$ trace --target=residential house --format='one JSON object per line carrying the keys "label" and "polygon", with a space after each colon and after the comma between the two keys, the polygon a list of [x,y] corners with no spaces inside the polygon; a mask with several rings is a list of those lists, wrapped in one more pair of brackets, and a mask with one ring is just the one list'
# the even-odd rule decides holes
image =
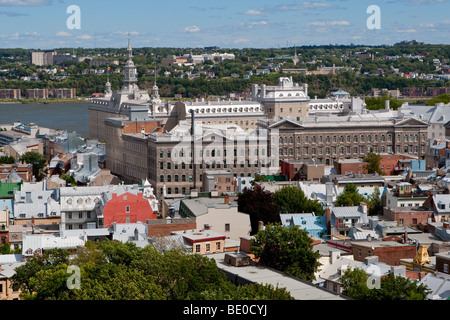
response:
{"label": "residential house", "polygon": [[192,230],[188,230],[172,232],[173,235],[181,235],[189,246],[192,246],[192,253],[202,254],[221,253],[225,251],[226,236],[222,234],[209,230],[203,229],[196,229]]}
{"label": "residential house", "polygon": [[133,223],[142,222],[144,223],[148,220],[157,219],[157,213],[154,213],[148,200],[143,198],[143,194],[139,193],[136,195],[127,192],[119,196],[115,193],[112,194],[112,199],[107,201],[103,210],[104,227],[107,228],[111,227],[115,223]]}
{"label": "residential house", "polygon": [[305,180],[309,181],[314,180],[321,180],[324,175],[324,164],[320,163],[316,163],[316,161],[312,159],[306,159],[304,160],[281,160],[281,175],[286,176],[288,180]]}
{"label": "residential house", "polygon": [[428,219],[432,217],[433,212],[425,207],[424,206],[425,201],[428,199],[430,193],[428,191],[424,191],[418,188],[414,188],[412,184],[408,182],[398,182],[394,188],[390,189],[386,189],[383,195],[385,203],[383,210],[383,214],[388,220],[397,221],[400,226],[416,226],[419,224],[427,225]]}
{"label": "residential house", "polygon": [[25,264],[25,262],[16,262],[8,264],[0,264],[0,300],[19,300],[20,290],[15,286],[13,286],[11,279],[15,273],[15,269]]}
{"label": "residential house", "polygon": [[433,220],[437,222],[450,222],[450,194],[431,194],[425,202],[424,206],[432,210],[433,210]]}
{"label": "residential house", "polygon": [[234,178],[234,174],[231,169],[226,169],[222,170],[208,170],[203,172],[203,192],[210,192],[214,190],[218,191],[218,195],[229,194],[234,193],[235,189]]}
{"label": "residential house", "polygon": [[377,187],[381,191],[385,184],[385,178],[376,174],[363,174],[359,175],[353,174],[348,175],[329,175],[325,180],[325,176],[323,180],[325,182],[332,181],[336,186],[338,195],[342,192],[347,184],[351,184],[355,185],[359,193],[366,196],[371,195]]}
{"label": "residential house", "polygon": [[249,236],[251,229],[250,219],[249,215],[238,211],[238,203],[230,202],[228,196],[220,198],[204,198],[202,197],[186,199],[181,200],[179,214],[184,218],[189,218],[194,217],[198,227],[214,231],[223,234],[229,239],[239,240],[243,236]]}
{"label": "residential house", "polygon": [[14,182],[18,182],[22,181],[27,182],[31,182],[33,175],[33,165],[24,163],[23,164],[19,163],[13,164],[6,164],[0,165],[0,180],[3,181],[9,180]]}
{"label": "residential house", "polygon": [[368,223],[367,210],[367,204],[362,202],[359,206],[340,207],[336,207],[328,208],[326,211],[327,226],[330,235],[335,235],[339,234],[344,235],[348,235],[351,227]]}
{"label": "residential house", "polygon": [[402,258],[414,258],[416,255],[416,245],[408,243],[400,243],[392,241],[380,241],[375,240],[371,241],[352,241],[352,247],[354,260],[359,261],[364,261],[365,257],[378,256],[380,261],[390,265],[399,265]]}
{"label": "residential house", "polygon": [[81,229],[98,229],[104,228],[105,223],[113,223],[114,219],[109,222],[104,221],[104,209],[109,200],[113,199],[113,193],[119,197],[127,193],[136,196],[140,193],[143,194],[143,197],[150,205],[152,212],[157,212],[158,208],[155,204],[155,199],[150,185],[146,183],[142,186],[136,185],[105,185],[101,186],[71,187],[64,187],[60,188],[61,218],[61,225],[64,230]]}
{"label": "residential house", "polygon": [[419,284],[424,285],[429,288],[432,292],[427,295],[428,300],[450,300],[450,277],[441,274],[437,275],[431,274],[433,273],[428,273],[424,278],[420,280]]}
{"label": "residential house", "polygon": [[341,256],[339,252],[335,251],[330,253],[330,262],[319,274],[316,281],[318,283],[325,288],[335,293],[341,294],[343,289],[342,284],[340,280],[343,274],[348,270],[359,269],[364,270],[367,274],[382,277],[392,272],[392,267],[378,260],[376,256],[370,257],[361,261],[354,260],[347,257]]}
{"label": "residential house", "polygon": [[9,242],[9,228],[10,212],[8,208],[6,208],[3,210],[0,209],[0,245],[3,245]]}
{"label": "residential house", "polygon": [[317,216],[313,213],[306,213],[302,214],[298,213],[290,213],[286,214],[280,214],[280,218],[282,226],[297,226],[301,229],[307,231],[309,235],[313,237],[320,238],[328,234],[326,224],[326,216]]}
{"label": "residential house", "polygon": [[450,267],[449,269],[450,263],[450,251],[445,252],[437,253],[435,254],[436,258],[436,270],[445,274],[449,275],[450,273]]}
{"label": "residential house", "polygon": [[61,210],[59,194],[58,190],[23,190],[21,191],[16,191],[14,198],[14,216],[15,224],[26,224],[27,221],[32,221],[35,225],[54,224],[59,224],[61,215]]}
{"label": "residential house", "polygon": [[22,254],[25,257],[30,257],[36,254],[42,254],[44,251],[57,248],[61,249],[74,250],[84,246],[87,239],[86,237],[78,236],[68,236],[62,237],[58,235],[53,234],[39,235],[23,233],[23,237]]}

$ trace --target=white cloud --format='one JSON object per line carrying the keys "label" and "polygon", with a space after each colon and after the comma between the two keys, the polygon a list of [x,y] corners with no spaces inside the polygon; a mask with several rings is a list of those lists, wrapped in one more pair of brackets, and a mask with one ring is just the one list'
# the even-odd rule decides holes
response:
{"label": "white cloud", "polygon": [[184,27],[184,32],[187,33],[194,33],[200,31],[200,28],[199,27],[194,25],[195,26],[189,26],[185,28]]}
{"label": "white cloud", "polygon": [[403,30],[396,30],[396,32],[401,33],[414,33],[418,31],[415,29],[405,29]]}
{"label": "white cloud", "polygon": [[418,26],[420,27],[429,28],[433,28],[436,26],[432,23],[426,24],[423,24],[423,23]]}
{"label": "white cloud", "polygon": [[327,26],[347,26],[351,24],[347,21],[315,21],[317,22],[312,22],[307,24],[307,26],[322,26],[320,27]]}
{"label": "white cloud", "polygon": [[330,4],[326,3],[321,3],[313,2],[315,3],[309,2],[303,2],[303,3],[296,5],[281,5],[277,7],[276,8],[276,9],[281,10],[294,10],[313,9],[319,9],[330,8],[331,6]]}
{"label": "white cloud", "polygon": [[56,33],[56,36],[61,37],[70,37],[71,35],[71,34],[65,31],[60,31]]}
{"label": "white cloud", "polygon": [[126,32],[128,31],[118,31],[115,33],[122,35],[139,35],[140,33],[136,31]]}
{"label": "white cloud", "polygon": [[86,35],[77,36],[77,39],[87,40],[92,39],[92,36],[88,35],[84,34]]}
{"label": "white cloud", "polygon": [[0,0],[0,6],[16,6],[20,7],[31,6],[47,6],[51,4],[51,1],[47,0]]}
{"label": "white cloud", "polygon": [[245,12],[245,14],[250,15],[259,15],[263,14],[262,11],[258,10],[249,10]]}
{"label": "white cloud", "polygon": [[251,24],[251,25],[256,26],[266,25],[269,24],[265,21],[256,21],[252,23]]}

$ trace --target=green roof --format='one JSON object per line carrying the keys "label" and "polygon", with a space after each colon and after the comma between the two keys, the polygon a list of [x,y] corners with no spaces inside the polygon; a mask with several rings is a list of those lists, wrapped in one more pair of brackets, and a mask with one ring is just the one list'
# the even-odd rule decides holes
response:
{"label": "green roof", "polygon": [[19,190],[20,192],[22,183],[4,183],[0,182],[0,198],[14,198],[14,189],[17,188],[18,192]]}

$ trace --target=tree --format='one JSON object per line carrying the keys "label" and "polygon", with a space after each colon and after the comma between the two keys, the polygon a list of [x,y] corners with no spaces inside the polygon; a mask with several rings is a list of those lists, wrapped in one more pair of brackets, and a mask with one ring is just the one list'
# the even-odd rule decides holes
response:
{"label": "tree", "polygon": [[430,291],[425,285],[419,284],[415,281],[401,276],[395,276],[391,272],[387,276],[381,277],[379,289],[375,288],[369,289],[367,282],[369,275],[364,270],[356,268],[353,269],[349,268],[344,273],[340,279],[343,289],[342,294],[354,299],[361,300],[425,300]]}
{"label": "tree", "polygon": [[218,300],[279,299],[287,300],[293,299],[284,288],[279,289],[268,285],[253,284],[238,286],[229,281],[225,273],[218,269],[215,260],[201,255],[187,253],[177,250],[171,250],[163,254],[150,245],[143,248],[138,247],[132,243],[123,243],[116,241],[106,240],[98,243],[87,241],[85,247],[77,249],[70,263],[80,268],[80,289],[69,289],[67,283],[71,274],[66,271],[69,265],[69,251],[65,250],[52,250],[46,251],[41,255],[36,255],[29,259],[26,264],[17,268],[16,273],[12,278],[13,286],[20,286],[22,299],[51,300],[196,300],[214,299]]}
{"label": "tree", "polygon": [[77,185],[77,181],[76,180],[73,176],[67,174],[63,174],[59,177],[62,179],[66,182],[66,185],[76,186]]}
{"label": "tree", "polygon": [[335,204],[336,207],[345,206],[356,206],[360,205],[361,202],[365,202],[367,200],[364,196],[359,193],[355,185],[353,184],[346,184],[344,190],[337,197]]}
{"label": "tree", "polygon": [[307,281],[311,281],[315,279],[314,274],[320,265],[319,261],[320,255],[317,251],[313,251],[312,243],[313,241],[306,231],[297,226],[286,227],[279,224],[268,224],[265,229],[258,232],[251,242],[251,249],[260,263],[269,267],[283,272],[287,274]]}
{"label": "tree", "polygon": [[15,158],[11,156],[1,156],[0,159],[0,165],[3,164],[14,164],[15,162]]}
{"label": "tree", "polygon": [[373,174],[377,173],[380,175],[384,175],[385,173],[381,170],[380,166],[381,160],[381,156],[382,155],[374,153],[371,149],[370,153],[363,158],[363,161],[367,163],[364,167],[364,169],[366,169],[369,174]]}
{"label": "tree", "polygon": [[252,229],[251,234],[257,234],[260,220],[265,224],[280,222],[280,215],[279,217],[280,209],[273,201],[273,194],[256,183],[253,190],[245,188],[242,194],[239,195],[238,200],[238,211],[250,214],[251,226]]}
{"label": "tree", "polygon": [[371,195],[369,195],[367,199],[368,213],[371,216],[378,215],[383,213],[383,208],[381,196],[380,191],[378,187],[376,187],[374,191]]}
{"label": "tree", "polygon": [[281,213],[303,213],[301,212],[311,213],[313,212],[317,215],[323,215],[324,211],[320,203],[316,200],[312,200],[307,198],[302,190],[297,187],[293,186],[284,186],[284,187],[276,191],[273,196],[273,202],[280,207]]}
{"label": "tree", "polygon": [[35,152],[26,152],[19,160],[32,165],[33,165],[33,174],[39,182],[43,177],[43,170],[45,167],[47,163],[45,156],[39,153]]}
{"label": "tree", "polygon": [[450,95],[448,94],[444,94],[433,98],[427,101],[426,104],[428,106],[433,106],[437,103],[442,103],[446,104],[450,103]]}

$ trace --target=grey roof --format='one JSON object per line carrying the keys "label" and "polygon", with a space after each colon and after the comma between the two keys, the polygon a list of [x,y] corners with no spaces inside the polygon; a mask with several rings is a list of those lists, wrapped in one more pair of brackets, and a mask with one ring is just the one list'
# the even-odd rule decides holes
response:
{"label": "grey roof", "polygon": [[16,268],[21,266],[25,264],[25,262],[15,262],[15,263],[4,265],[1,266],[0,276],[0,280],[2,278],[10,278],[16,273],[15,270]]}
{"label": "grey roof", "polygon": [[275,287],[284,288],[289,292],[294,299],[299,300],[345,300],[346,298],[307,282],[288,276],[283,273],[277,271],[260,265],[253,265],[241,267],[235,267],[224,262],[225,253],[207,255],[209,258],[215,258],[218,268],[231,275],[235,278],[238,277],[252,283],[269,284]]}
{"label": "grey roof", "polygon": [[443,274],[440,276],[433,275],[432,273],[428,273],[419,283],[426,285],[432,292],[426,297],[430,300],[447,300],[450,296],[450,277]]}
{"label": "grey roof", "polygon": [[336,218],[360,218],[362,214],[362,211],[361,211],[359,206],[353,206],[349,207],[334,207],[332,208],[332,212]]}

